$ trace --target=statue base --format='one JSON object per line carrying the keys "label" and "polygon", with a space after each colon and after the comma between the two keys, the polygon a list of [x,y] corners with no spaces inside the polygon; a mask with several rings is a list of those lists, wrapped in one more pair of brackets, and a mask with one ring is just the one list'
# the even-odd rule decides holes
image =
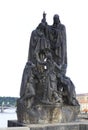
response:
{"label": "statue base", "polygon": [[54,123],[62,123],[75,121],[80,110],[80,107],[78,106],[61,106],[60,104],[50,105],[44,105],[38,104],[40,105],[37,105],[33,107],[28,109],[27,107],[27,109],[24,107],[20,105],[19,106],[18,108],[17,106],[17,113],[18,121],[19,123],[30,124],[39,124]]}
{"label": "statue base", "polygon": [[9,120],[8,123],[8,127],[12,127],[10,129],[14,127],[16,128],[14,129],[19,129],[20,126],[20,129],[25,130],[29,130],[27,129],[32,130],[88,130],[88,123],[86,122],[79,122],[65,123],[61,123],[57,124],[59,123],[47,124],[31,124],[29,125],[25,124],[21,124],[16,121],[12,120]]}

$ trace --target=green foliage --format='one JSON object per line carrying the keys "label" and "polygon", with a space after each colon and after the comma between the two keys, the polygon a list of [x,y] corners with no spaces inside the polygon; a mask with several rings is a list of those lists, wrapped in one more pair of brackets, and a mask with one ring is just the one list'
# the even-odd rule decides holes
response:
{"label": "green foliage", "polygon": [[3,102],[5,106],[16,106],[16,103],[18,98],[16,97],[0,97],[0,106],[1,106]]}

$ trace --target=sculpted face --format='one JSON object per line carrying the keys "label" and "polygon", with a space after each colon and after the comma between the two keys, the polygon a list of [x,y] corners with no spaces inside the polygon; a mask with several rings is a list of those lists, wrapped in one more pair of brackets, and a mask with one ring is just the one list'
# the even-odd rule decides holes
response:
{"label": "sculpted face", "polygon": [[56,14],[55,16],[54,14],[53,21],[54,19],[54,24],[56,24],[60,23],[59,17],[60,16]]}

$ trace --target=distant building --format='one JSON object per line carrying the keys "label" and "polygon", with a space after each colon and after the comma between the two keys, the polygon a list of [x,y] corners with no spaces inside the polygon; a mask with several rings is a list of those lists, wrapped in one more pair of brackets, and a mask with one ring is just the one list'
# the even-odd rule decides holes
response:
{"label": "distant building", "polygon": [[80,111],[83,112],[87,113],[88,111],[88,93],[83,93],[85,94],[77,94],[77,97],[76,95],[78,102],[79,100],[80,107]]}

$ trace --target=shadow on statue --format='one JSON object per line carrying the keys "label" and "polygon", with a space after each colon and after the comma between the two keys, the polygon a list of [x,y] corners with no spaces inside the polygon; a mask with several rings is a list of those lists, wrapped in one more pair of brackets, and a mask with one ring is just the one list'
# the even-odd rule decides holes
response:
{"label": "shadow on statue", "polygon": [[52,123],[67,122],[75,120],[76,117],[79,112],[79,104],[76,98],[75,86],[74,85],[70,78],[66,76],[67,62],[67,53],[66,36],[66,32],[65,25],[61,24],[59,16],[56,13],[53,18],[53,25],[50,26],[46,21],[46,15],[47,14],[43,13],[43,18],[37,28],[32,32],[30,40],[29,49],[28,60],[24,69],[21,86],[20,93],[20,97],[17,102],[17,111],[18,121],[22,123],[30,124],[37,123]]}

